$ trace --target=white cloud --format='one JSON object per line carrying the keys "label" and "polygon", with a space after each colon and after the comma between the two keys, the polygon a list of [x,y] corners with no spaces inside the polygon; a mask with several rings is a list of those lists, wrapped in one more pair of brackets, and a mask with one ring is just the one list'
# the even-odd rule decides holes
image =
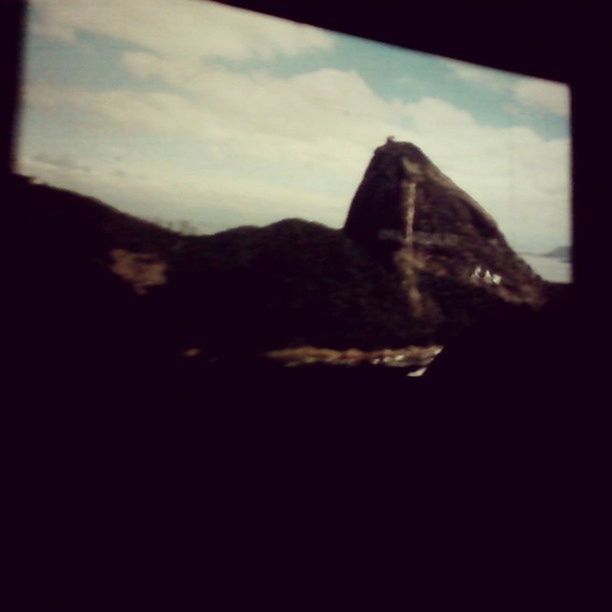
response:
{"label": "white cloud", "polygon": [[231,60],[270,59],[278,55],[295,55],[309,51],[330,49],[333,45],[333,38],[321,30],[311,27],[240,10],[213,2],[186,0],[30,0],[38,15],[34,25],[37,34],[72,42],[76,41],[76,33],[85,32],[103,35],[136,45],[165,57],[184,58],[222,58]]}
{"label": "white cloud", "polygon": [[135,133],[173,134],[213,141],[223,141],[229,136],[228,127],[218,121],[218,117],[205,108],[198,107],[182,96],[165,92],[138,92],[128,89],[121,89],[101,91],[92,91],[80,88],[60,88],[49,85],[41,84],[28,87],[25,92],[25,103],[31,107],[44,109],[52,112],[68,109],[85,113],[84,122],[88,121],[99,127],[99,120],[103,119],[121,127],[124,131]]}
{"label": "white cloud", "polygon": [[516,84],[513,92],[516,101],[526,107],[549,112],[562,117],[568,117],[570,112],[569,88],[565,85],[558,83],[533,79],[521,79]]}
{"label": "white cloud", "polygon": [[[447,174],[491,212],[515,247],[524,248],[536,241],[551,248],[569,240],[569,140],[546,140],[529,128],[496,128],[479,124],[471,114],[437,97],[427,97],[413,103],[385,100],[374,92],[357,72],[326,68],[282,78],[262,71],[231,70],[213,63],[215,58],[242,60],[331,48],[332,38],[321,31],[208,3],[185,0],[104,0],[34,0],[40,15],[38,33],[73,41],[75,32],[94,32],[138,45],[141,49],[123,52],[123,66],[134,79],[156,78],[144,89],[125,86],[103,91],[29,83],[25,91],[27,106],[57,120],[62,113],[78,117],[81,125],[91,125],[88,159],[77,162],[93,169],[88,175],[32,158],[41,151],[29,149],[28,168],[49,181],[131,206],[134,213],[176,201],[178,218],[206,217],[213,203],[233,219],[261,223],[291,216],[307,217],[339,228],[373,150],[390,135],[416,144]],[[545,89],[548,83],[448,62],[459,78],[504,92],[524,107],[559,110],[560,90]],[[165,162],[153,163],[144,150],[140,161],[133,155],[120,166],[102,162],[95,133],[110,132],[119,150],[129,135],[154,135],[157,158]],[[186,169],[170,153],[177,141],[197,144],[218,167],[225,163],[226,172]]]}
{"label": "white cloud", "polygon": [[313,125],[320,121],[329,121],[323,131],[320,123],[314,133],[337,134],[344,138],[349,134],[372,132],[368,125],[373,118],[393,114],[387,104],[374,93],[357,73],[331,69],[323,69],[283,79],[261,72],[232,71],[218,66],[200,66],[193,62],[176,62],[143,53],[125,53],[124,65],[138,76],[156,75],[175,88],[180,89],[197,100],[199,108],[207,109],[227,118],[231,116],[233,124],[254,133],[267,132],[281,133],[285,136],[309,138],[313,135]]}
{"label": "white cloud", "polygon": [[91,172],[91,167],[76,161],[73,157],[65,153],[57,155],[52,155],[43,153],[39,153],[34,156],[34,161],[50,167],[71,172],[75,172],[79,173],[83,172],[87,173]]}
{"label": "white cloud", "polygon": [[[530,77],[521,78],[516,75],[454,60],[443,60],[444,64],[450,69],[453,77],[483,88],[509,95],[515,104],[526,110],[536,110],[542,112],[548,112],[561,117],[568,117],[570,112],[569,89],[565,84]],[[512,105],[507,105],[506,110],[510,112],[516,112],[517,108]]]}
{"label": "white cloud", "polygon": [[502,91],[511,86],[512,75],[501,71],[451,59],[445,59],[441,61],[450,69],[452,77],[494,90]]}
{"label": "white cloud", "polygon": [[[170,177],[176,177],[168,195],[180,184],[192,194],[206,194],[210,201],[239,202],[244,206],[250,197],[256,209],[265,201],[271,208],[270,220],[290,216],[309,216],[334,226],[341,226],[352,196],[374,149],[389,135],[416,143],[447,174],[474,197],[496,218],[510,240],[521,249],[535,240],[543,241],[549,231],[552,246],[569,239],[569,141],[565,139],[547,141],[527,127],[497,128],[480,125],[472,115],[441,99],[425,98],[416,103],[387,102],[377,96],[356,73],[326,69],[281,80],[269,75],[232,72],[216,67],[184,80],[183,68],[147,57],[147,68],[173,84],[183,83],[184,95],[123,90],[99,92],[33,86],[28,92],[31,105],[53,105],[88,113],[94,121],[104,121],[121,129],[193,140],[208,146],[235,174],[233,178],[211,175],[194,177],[182,175],[169,158],[166,168],[145,171],[158,178],[152,183],[157,190],[170,184]],[[145,56],[137,57],[143,67]]]}

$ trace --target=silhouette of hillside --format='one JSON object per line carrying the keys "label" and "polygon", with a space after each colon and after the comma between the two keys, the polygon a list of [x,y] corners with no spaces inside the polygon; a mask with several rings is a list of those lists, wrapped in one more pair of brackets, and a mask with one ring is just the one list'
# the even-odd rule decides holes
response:
{"label": "silhouette of hillside", "polygon": [[[121,212],[94,199],[13,176],[4,190],[11,203],[11,227],[21,228],[29,243],[21,257],[22,294],[31,310],[31,341],[41,348],[36,358],[52,360],[60,349],[78,371],[110,362],[124,375],[136,362],[142,371],[182,370],[288,354],[304,356],[304,363],[313,362],[313,355],[336,355],[338,363],[352,363],[347,355],[362,355],[352,362],[389,365],[395,358],[403,364],[417,347],[443,346],[477,323],[501,321],[514,314],[536,312],[545,306],[551,288],[514,253],[490,216],[444,175],[413,144],[389,142],[377,150],[352,203],[343,231],[298,219],[286,219],[264,227],[243,226],[207,236],[183,235]],[[559,289],[554,289],[555,300],[563,300]]]}

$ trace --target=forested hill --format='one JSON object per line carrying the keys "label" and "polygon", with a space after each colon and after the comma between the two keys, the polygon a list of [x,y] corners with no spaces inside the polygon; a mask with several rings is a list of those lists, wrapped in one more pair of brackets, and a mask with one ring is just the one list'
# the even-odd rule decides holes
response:
{"label": "forested hill", "polygon": [[[541,310],[554,292],[556,302],[563,299],[561,290],[544,282],[512,251],[492,220],[472,199],[449,180],[413,144],[389,142],[377,150],[352,203],[346,228],[339,230],[298,219],[285,219],[264,227],[245,226],[206,236],[183,235],[121,212],[97,200],[54,187],[37,184],[23,176],[12,176],[3,189],[9,203],[10,226],[19,237],[19,294],[24,302],[22,313],[30,323],[25,335],[38,363],[63,363],[63,368],[86,375],[96,368],[111,368],[122,377],[128,372],[166,372],[264,358],[289,350],[301,355],[340,355],[339,360],[348,363],[346,351],[383,365],[413,354],[413,347],[444,346],[474,325]],[[415,207],[410,217],[406,206]]]}

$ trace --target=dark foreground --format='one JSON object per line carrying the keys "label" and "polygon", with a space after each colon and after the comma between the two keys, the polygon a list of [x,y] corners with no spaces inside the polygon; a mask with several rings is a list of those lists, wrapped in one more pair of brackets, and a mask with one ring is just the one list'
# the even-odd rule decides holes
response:
{"label": "dark foreground", "polygon": [[[404,368],[341,364],[288,367],[280,361],[240,353],[239,341],[217,359],[185,357],[184,336],[162,333],[167,327],[157,308],[143,308],[143,297],[108,268],[110,262],[99,255],[114,247],[103,233],[82,229],[103,227],[97,217],[64,223],[23,206],[11,224],[11,279],[8,353],[10,365],[9,437],[17,449],[9,464],[18,516],[9,526],[20,542],[10,564],[29,577],[20,599],[38,601],[24,609],[64,609],[72,603],[105,603],[108,610],[127,600],[137,610],[144,594],[168,598],[173,610],[185,592],[167,585],[170,577],[223,591],[226,602],[242,589],[251,597],[262,591],[277,592],[280,583],[293,594],[311,593],[310,574],[338,575],[338,558],[360,561],[366,547],[408,536],[412,542],[399,550],[418,556],[418,566],[440,558],[451,567],[465,567],[468,554],[482,558],[545,555],[562,565],[574,543],[566,530],[568,509],[584,487],[584,475],[576,470],[580,429],[575,405],[566,405],[575,372],[590,356],[576,354],[570,302],[564,287],[549,309],[535,313],[521,311],[454,335],[423,378],[409,378]],[[174,239],[153,226],[147,244]],[[194,318],[177,308],[168,320],[180,323]],[[495,573],[478,570],[478,581],[494,585]],[[267,581],[248,579],[258,570],[268,574]],[[421,552],[415,550],[415,537],[427,540]]]}

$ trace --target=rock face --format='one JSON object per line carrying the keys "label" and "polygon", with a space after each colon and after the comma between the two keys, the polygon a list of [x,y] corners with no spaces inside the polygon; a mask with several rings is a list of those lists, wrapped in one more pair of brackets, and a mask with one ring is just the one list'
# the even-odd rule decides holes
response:
{"label": "rock face", "polygon": [[[476,201],[458,187],[446,176],[413,144],[389,141],[377,149],[352,202],[344,229],[346,234],[361,244],[388,266],[403,268],[407,285],[420,294],[444,301],[438,290],[448,281],[466,288],[472,288],[509,303],[538,307],[545,302],[545,283],[509,246],[494,220]],[[460,309],[461,300],[455,305]]]}
{"label": "rock face", "polygon": [[124,365],[138,360],[201,363],[302,347],[368,352],[445,343],[476,322],[505,317],[509,312],[538,310],[545,302],[547,286],[510,248],[491,217],[471,198],[445,177],[415,145],[390,142],[377,149],[354,198],[343,231],[298,219],[283,220],[266,227],[241,227],[208,236],[184,236],[126,215],[98,201],[14,176],[4,188],[17,213],[12,226],[23,228],[30,240],[22,264],[23,293],[36,313],[38,332],[48,345],[67,343],[75,323],[72,354],[86,353],[89,345],[104,346],[106,359],[116,354]]}

